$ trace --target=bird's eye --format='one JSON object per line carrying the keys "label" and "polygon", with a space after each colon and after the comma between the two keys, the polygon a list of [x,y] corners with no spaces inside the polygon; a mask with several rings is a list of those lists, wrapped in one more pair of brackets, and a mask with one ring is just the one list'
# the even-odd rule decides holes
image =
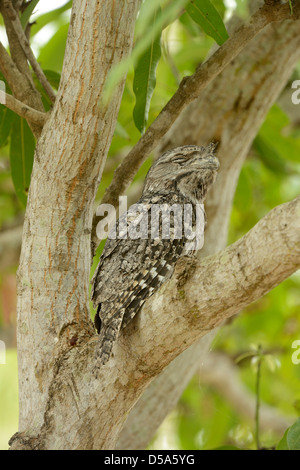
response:
{"label": "bird's eye", "polygon": [[177,157],[179,158],[174,158],[173,161],[173,163],[177,163],[179,164],[184,163],[186,162],[186,158],[184,157]]}

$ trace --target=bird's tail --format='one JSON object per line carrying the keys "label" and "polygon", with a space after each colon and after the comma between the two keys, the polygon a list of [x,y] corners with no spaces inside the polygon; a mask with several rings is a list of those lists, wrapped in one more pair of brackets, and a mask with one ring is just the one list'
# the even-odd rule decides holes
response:
{"label": "bird's tail", "polygon": [[114,316],[107,325],[102,324],[100,332],[99,341],[99,345],[97,349],[96,356],[97,368],[107,363],[111,356],[113,346],[118,336],[122,325],[123,315],[119,315],[114,318]]}

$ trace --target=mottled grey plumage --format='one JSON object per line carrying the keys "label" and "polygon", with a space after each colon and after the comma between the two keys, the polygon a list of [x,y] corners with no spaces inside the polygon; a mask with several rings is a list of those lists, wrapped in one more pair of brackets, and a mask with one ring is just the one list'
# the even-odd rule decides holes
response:
{"label": "mottled grey plumage", "polygon": [[[95,326],[100,336],[99,348],[97,354],[97,366],[104,364],[109,360],[113,345],[118,336],[121,327],[125,327],[138,312],[149,297],[172,275],[176,262],[180,256],[184,255],[187,242],[187,238],[151,239],[151,227],[150,222],[144,239],[108,239],[92,281],[92,299],[97,310],[95,321]],[[212,143],[209,147],[187,146],[179,147],[165,153],[154,163],[147,175],[142,196],[137,204],[143,204],[145,216],[150,219],[152,205],[192,204],[194,210],[196,204],[203,203],[209,188],[215,180],[219,164],[214,154],[215,147]],[[133,221],[138,223],[136,213],[132,216],[130,210],[119,219],[117,226],[117,235],[120,224],[128,217],[128,225]],[[171,216],[171,233],[174,226],[174,221]]]}

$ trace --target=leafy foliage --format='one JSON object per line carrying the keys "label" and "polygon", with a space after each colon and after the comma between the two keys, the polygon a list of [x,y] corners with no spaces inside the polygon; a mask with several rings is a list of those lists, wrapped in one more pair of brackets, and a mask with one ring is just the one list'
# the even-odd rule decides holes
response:
{"label": "leafy foliage", "polygon": [[33,12],[40,0],[32,0],[32,1],[28,3],[24,11],[21,16],[21,23],[24,29],[25,29],[28,23]]}
{"label": "leafy foliage", "polygon": [[291,427],[287,429],[282,439],[279,443],[276,449],[277,450],[300,450],[300,418],[298,418],[298,419]]}
{"label": "leafy foliage", "polygon": [[193,0],[187,5],[186,10],[187,12],[195,22],[201,26],[205,33],[212,37],[220,46],[229,38],[228,34],[221,17],[216,9],[212,3],[208,0]]}
{"label": "leafy foliage", "polygon": [[[161,34],[155,36],[154,33],[149,47],[139,59],[136,65],[133,84],[133,88],[136,98],[136,104],[133,113],[133,118],[136,126],[142,134],[145,129],[149,113],[151,99],[156,85],[156,69],[161,56]],[[160,7],[154,11],[152,25],[151,29],[153,30],[158,16],[161,12]]]}
{"label": "leafy foliage", "polygon": [[18,116],[15,116],[13,122],[11,133],[10,158],[12,177],[16,193],[21,202],[26,206],[33,164],[35,145],[35,140],[31,131],[26,121]]}

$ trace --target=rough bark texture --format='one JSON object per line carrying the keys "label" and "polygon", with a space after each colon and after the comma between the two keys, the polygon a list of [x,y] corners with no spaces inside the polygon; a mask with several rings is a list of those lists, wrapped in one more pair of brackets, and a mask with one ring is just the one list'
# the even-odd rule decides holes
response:
{"label": "rough bark texture", "polygon": [[[300,265],[299,229],[300,225],[300,196],[294,200],[274,209],[240,240],[223,251],[202,260],[181,259],[177,264],[174,276],[143,308],[143,315],[137,316],[123,332],[114,348],[114,356],[107,365],[101,368],[97,380],[92,374],[97,338],[87,339],[82,333],[75,345],[69,339],[69,347],[57,359],[54,365],[54,376],[48,391],[49,395],[43,424],[35,436],[32,429],[18,435],[11,443],[13,448],[66,449],[112,449],[127,416],[127,411],[131,409],[145,388],[156,375],[183,351],[204,335],[238,312],[249,303],[259,298],[293,273]],[[60,337],[60,348],[66,338]]]}
{"label": "rough bark texture", "polygon": [[[61,84],[53,111],[38,142],[24,227],[21,258],[18,273],[18,345],[20,400],[20,417],[19,430],[36,435],[43,426],[48,428],[47,414],[55,398],[52,394],[58,369],[71,348],[71,338],[78,337],[78,342],[85,341],[93,334],[89,311],[90,233],[94,198],[113,133],[123,89],[124,81],[120,84],[109,104],[105,107],[100,100],[106,78],[113,65],[129,53],[132,47],[134,27],[139,1],[116,0],[111,2],[74,0]],[[49,446],[54,448],[58,445],[49,439]]]}
{"label": "rough bark texture", "polygon": [[[299,23],[286,22],[282,24],[268,27],[230,64],[220,76],[213,81],[206,91],[183,112],[165,138],[158,152],[180,145],[189,144],[204,145],[213,140],[219,141],[218,153],[221,163],[221,168],[218,180],[209,195],[206,204],[208,219],[204,248],[201,252],[201,256],[212,254],[224,248],[227,241],[229,219],[234,195],[241,168],[253,141],[269,109],[276,100],[300,57],[300,44]],[[131,412],[119,439],[118,448],[143,449],[150,441],[159,425],[176,404],[186,385],[199,367],[199,363],[207,353],[207,340],[203,338],[186,351],[183,358],[179,357],[150,385]],[[146,429],[143,424],[148,417],[152,417]],[[176,386],[173,379],[175,373],[177,377]],[[142,427],[144,432],[138,432]]]}
{"label": "rough bark texture", "polygon": [[[18,273],[18,342],[20,397],[20,431],[11,441],[12,449],[113,449],[129,412],[148,385],[176,356],[246,305],[268,291],[292,273],[299,265],[299,199],[275,209],[241,240],[221,253],[194,264],[180,263],[173,278],[145,306],[142,312],[123,333],[114,349],[114,357],[101,371],[98,380],[93,376],[94,354],[97,341],[89,317],[90,234],[91,230],[93,201],[112,136],[123,88],[121,84],[107,107],[100,100],[104,84],[111,67],[131,50],[135,20],[139,1],[119,0],[110,1],[90,0],[74,0],[62,80],[54,108],[38,142],[25,221],[20,265]],[[223,89],[224,81],[214,82],[201,101],[203,116],[201,132],[196,130],[194,138],[205,144],[213,138],[221,141],[220,156],[224,150],[219,186],[223,190],[212,193],[208,207],[212,223],[207,235],[210,245],[216,250],[224,245],[228,216],[240,168],[253,138],[268,109],[278,94],[298,57],[299,33],[288,23],[278,30],[272,30],[278,46],[277,67],[265,61],[274,53],[271,38],[263,48],[264,54],[257,66],[249,65],[245,57],[239,68],[229,68],[227,79],[231,80],[230,93]],[[238,74],[244,86],[232,91],[232,77]],[[179,143],[193,143],[193,136],[182,135]],[[218,116],[215,121],[210,119],[213,108]],[[194,113],[199,118],[198,101]],[[170,304],[176,307],[170,311]]]}

